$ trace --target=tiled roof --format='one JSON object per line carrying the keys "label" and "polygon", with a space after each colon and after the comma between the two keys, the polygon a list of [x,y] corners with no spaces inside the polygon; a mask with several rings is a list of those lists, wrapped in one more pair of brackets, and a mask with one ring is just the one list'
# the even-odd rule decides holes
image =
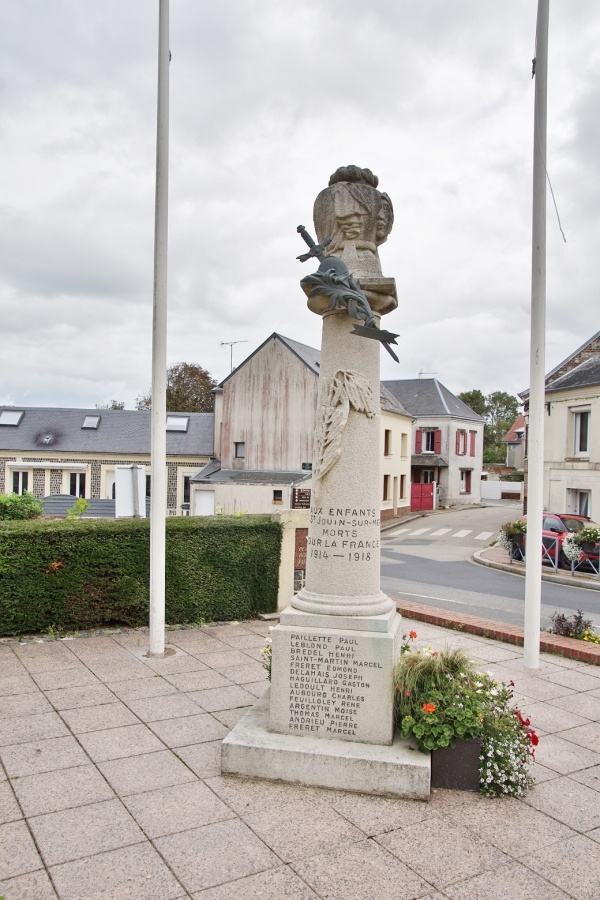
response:
{"label": "tiled roof", "polygon": [[521,441],[523,439],[525,427],[525,418],[523,415],[519,415],[503,438],[503,442],[510,443]]}
{"label": "tiled roof", "polygon": [[[16,407],[0,407],[0,412],[5,409],[12,411],[23,410],[24,414],[18,426],[0,425],[0,452],[30,452],[35,451],[102,454],[149,454],[151,447],[151,411],[82,409],[20,406]],[[187,431],[167,431],[167,455],[172,456],[209,456],[213,453],[214,431],[214,417],[212,413],[174,413],[170,415],[190,418]],[[98,428],[82,428],[86,416],[99,417]]]}
{"label": "tiled roof", "polygon": [[550,392],[585,387],[592,387],[600,384],[600,355],[589,358],[585,360],[576,367],[546,386],[546,393]]}
{"label": "tiled roof", "polygon": [[443,467],[448,467],[448,461],[442,456],[434,454],[413,454],[411,457],[411,465],[415,467],[424,467],[428,468]]}
{"label": "tiled roof", "polygon": [[383,384],[413,417],[450,417],[464,419],[484,424],[484,419],[460,400],[436,379],[405,379],[392,381],[384,381]]}
{"label": "tiled roof", "polygon": [[291,485],[305,480],[311,477],[311,472],[252,471],[246,470],[223,470],[219,468],[213,468],[212,461],[189,480],[195,483],[220,483],[257,484],[276,484]]}
{"label": "tiled roof", "polygon": [[384,411],[399,414],[409,417],[411,416],[396,397],[381,382],[380,389],[381,410]]}

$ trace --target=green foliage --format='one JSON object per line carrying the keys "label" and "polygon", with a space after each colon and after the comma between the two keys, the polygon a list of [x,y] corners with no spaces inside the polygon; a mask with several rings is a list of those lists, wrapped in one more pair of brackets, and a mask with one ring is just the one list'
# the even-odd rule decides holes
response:
{"label": "green foliage", "polygon": [[502,391],[496,391],[484,396],[480,390],[476,389],[460,393],[457,397],[485,419],[486,425],[484,432],[484,443],[483,462],[491,464],[503,464],[506,459],[506,449],[503,443],[503,438],[519,415],[519,401],[515,396]]}
{"label": "green foliage", "polygon": [[89,507],[89,501],[82,497],[78,497],[75,502],[73,506],[67,509],[67,519],[79,519],[83,514]]}
{"label": "green foliage", "polygon": [[[213,412],[213,397],[212,392],[217,383],[207,371],[198,364],[182,362],[169,367],[167,371],[166,396],[166,402],[167,410],[171,412]],[[152,402],[151,391],[149,390],[144,394],[139,395],[136,399],[136,409],[141,410],[151,409]]]}
{"label": "green foliage", "polygon": [[[115,624],[135,626],[147,624],[149,604],[149,520],[110,520],[84,519],[77,521],[44,519],[33,522],[3,523],[0,527],[0,636],[49,631],[63,632]],[[184,517],[166,519],[166,623],[175,624],[241,619],[276,610],[282,527],[266,516],[237,517]]]}
{"label": "green foliage", "polygon": [[583,610],[578,609],[576,613],[569,617],[562,613],[555,611],[550,618],[551,626],[550,632],[558,635],[580,639],[586,639],[584,634],[592,632],[593,627],[593,623],[591,619],[584,618]]}
{"label": "green foliage", "polygon": [[95,405],[95,409],[118,410],[125,410],[125,401],[118,401],[113,399],[111,401]]}
{"label": "green foliage", "polygon": [[43,511],[43,506],[40,500],[36,499],[31,493],[24,491],[22,495],[14,493],[8,494],[0,494],[0,520],[14,520],[31,519],[41,516]]}

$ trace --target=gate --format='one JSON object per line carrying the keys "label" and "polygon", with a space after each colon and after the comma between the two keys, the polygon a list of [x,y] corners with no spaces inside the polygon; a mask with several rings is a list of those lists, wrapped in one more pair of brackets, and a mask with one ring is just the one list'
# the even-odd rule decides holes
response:
{"label": "gate", "polygon": [[435,483],[422,484],[420,483],[411,483],[411,511],[434,510],[434,505]]}

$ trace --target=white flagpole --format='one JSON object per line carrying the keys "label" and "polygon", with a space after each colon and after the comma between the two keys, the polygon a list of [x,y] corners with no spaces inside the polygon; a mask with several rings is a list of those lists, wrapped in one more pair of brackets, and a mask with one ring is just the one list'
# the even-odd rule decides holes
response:
{"label": "white flagpole", "polygon": [[153,316],[151,434],[151,466],[152,476],[150,526],[150,587],[149,656],[158,657],[165,655],[165,572],[166,550],[167,476],[166,465],[166,350],[168,198],[169,102],[169,0],[159,0],[158,86],[155,218]]}
{"label": "white flagpole", "polygon": [[541,567],[544,461],[545,365],[546,255],[546,145],[547,123],[547,79],[549,0],[538,0],[536,40],[533,177],[531,326],[529,415],[528,436],[527,529],[526,577],[524,623],[524,661],[526,668],[539,668],[539,658],[541,615]]}

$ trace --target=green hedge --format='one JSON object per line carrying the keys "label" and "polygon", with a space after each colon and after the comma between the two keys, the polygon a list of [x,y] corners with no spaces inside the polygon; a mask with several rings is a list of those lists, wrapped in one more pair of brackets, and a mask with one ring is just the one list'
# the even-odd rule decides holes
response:
{"label": "green hedge", "polygon": [[[0,636],[42,632],[52,629],[70,631],[112,624],[143,625],[149,621],[149,520],[104,520],[82,519],[77,521],[45,520],[0,523]],[[166,622],[174,624],[241,619],[276,610],[282,527],[267,516],[248,516],[238,518],[220,517],[167,518],[166,524]]]}

